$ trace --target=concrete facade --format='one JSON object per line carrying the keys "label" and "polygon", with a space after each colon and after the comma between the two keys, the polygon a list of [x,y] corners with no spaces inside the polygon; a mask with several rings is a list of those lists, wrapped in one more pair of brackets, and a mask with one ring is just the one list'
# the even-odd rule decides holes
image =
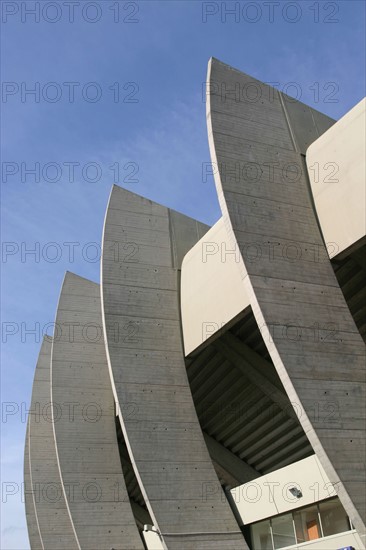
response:
{"label": "concrete facade", "polygon": [[72,550],[79,549],[66,504],[57,458],[55,442],[53,431],[50,378],[51,357],[52,343],[49,338],[45,337],[42,344],[35,372],[28,428],[28,442],[31,483],[39,539],[43,550],[63,550],[68,547]]}
{"label": "concrete facade", "polygon": [[58,333],[53,340],[51,366],[51,400],[53,404],[53,420],[54,438],[62,484],[72,525],[79,548],[88,549],[142,550],[143,546],[132,512],[123,476],[117,444],[115,421],[115,410],[103,336],[100,295],[100,285],[68,272],[63,283],[55,321]]}
{"label": "concrete facade", "polygon": [[[281,93],[212,58],[208,70],[210,93],[207,105],[209,141],[212,159],[218,167],[215,182],[231,246],[238,246],[242,253],[239,267],[257,323],[276,327],[266,345],[291,402],[299,404],[303,411],[300,421],[330,480],[339,486],[339,495],[354,524],[364,536],[365,508],[365,347],[337,281],[324,246],[312,205],[302,156],[313,138],[317,139],[323,130],[331,127],[332,121],[323,120],[323,128],[318,126],[310,108],[298,102],[286,100]],[[325,395],[331,395],[338,406],[340,421],[311,423],[311,411],[314,401],[321,402]],[[263,170],[260,181],[255,183],[245,177],[235,178],[223,167],[245,162],[254,162]],[[246,89],[251,82],[260,92],[261,101],[236,101],[221,92],[225,89]],[[259,245],[262,254],[255,263],[247,260],[244,252],[255,243]],[[314,338],[313,321],[326,332],[322,338]],[[274,178],[266,177],[263,168],[269,164],[274,166]],[[296,168],[297,177],[283,174],[284,166]],[[301,333],[288,337],[288,327],[298,326]],[[336,323],[336,334],[330,330],[332,323]],[[313,253],[315,248],[317,253],[315,262]],[[295,250],[295,257],[288,253]],[[350,399],[353,405],[350,415]]]}
{"label": "concrete facade", "polygon": [[26,519],[28,528],[28,535],[31,548],[37,550],[42,550],[42,545],[38,525],[34,500],[32,479],[30,475],[29,437],[29,424],[28,422],[26,433],[24,460],[24,498]]}
{"label": "concrete facade", "polygon": [[[362,103],[336,123],[327,116],[212,58],[208,67],[207,112],[209,144],[222,216],[212,228],[180,213],[114,185],[107,206],[102,240],[101,283],[97,284],[67,272],[58,303],[53,341],[44,340],[36,369],[25,449],[24,476],[27,486],[25,504],[31,549],[119,550],[179,550],[308,548],[334,550],[346,545],[358,550],[365,549],[365,437],[366,385],[365,381],[366,297],[364,251],[362,168],[365,164],[360,125],[365,110]],[[332,185],[321,186],[312,167],[329,165],[329,154],[339,158],[340,178],[334,194]],[[50,497],[37,499],[37,486],[52,483],[59,488],[59,498],[50,504]],[[37,405],[50,410],[51,422],[36,417]],[[253,486],[261,493],[258,499],[250,497]],[[325,246],[329,241],[340,243],[336,250]],[[295,516],[302,521],[299,533],[295,528]],[[263,497],[269,486],[271,499]]]}
{"label": "concrete facade", "polygon": [[[197,222],[123,189],[114,186],[111,194],[104,229],[101,283],[108,355],[114,383],[115,397],[132,463],[151,516],[160,532],[165,548],[218,548],[247,548],[229,505],[224,499],[213,504],[202,498],[202,487],[206,484],[217,484],[217,478],[198,421],[187,377],[182,346],[178,294],[178,273],[182,256],[195,244],[204,230]],[[135,252],[132,258],[115,258],[116,242],[120,252],[127,243],[133,244]],[[119,339],[115,338],[116,324],[119,328]]]}

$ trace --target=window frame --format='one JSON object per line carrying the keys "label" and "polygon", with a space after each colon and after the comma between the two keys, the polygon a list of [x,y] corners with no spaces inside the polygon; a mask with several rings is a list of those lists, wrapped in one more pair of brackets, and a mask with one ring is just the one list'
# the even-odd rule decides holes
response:
{"label": "window frame", "polygon": [[[311,541],[299,542],[297,537],[296,530],[294,515],[295,512],[300,512],[315,505],[316,507],[321,536],[317,539],[313,539],[314,541],[322,539],[332,535],[324,535],[324,531],[322,521],[320,510],[320,505],[321,503],[334,500],[334,501],[338,500],[340,502],[339,498],[337,497],[331,497],[318,502],[306,505],[298,508],[294,510],[289,511],[255,522],[250,525],[250,535],[252,544],[254,544],[254,539],[252,533],[252,528],[257,525],[263,522],[269,522],[270,534],[271,536],[272,550],[282,550],[282,548],[290,548],[294,546],[292,545],[281,547],[281,549],[275,547],[273,531],[272,524],[272,520],[277,518],[283,516],[291,514],[292,520],[292,524],[294,533],[295,541],[294,545],[298,545],[306,544]],[[348,531],[342,531],[342,533],[354,530],[351,520],[342,506],[343,509],[346,516],[349,528]],[[255,549],[253,545],[253,550],[261,550],[256,548]],[[339,534],[338,532],[333,534]]]}

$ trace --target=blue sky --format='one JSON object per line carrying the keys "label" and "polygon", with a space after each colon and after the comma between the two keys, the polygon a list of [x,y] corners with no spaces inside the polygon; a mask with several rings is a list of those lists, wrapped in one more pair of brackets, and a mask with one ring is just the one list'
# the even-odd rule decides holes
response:
{"label": "blue sky", "polygon": [[[276,82],[291,95],[296,88],[285,88],[292,81],[301,92],[301,100],[338,120],[365,95],[364,1],[312,2],[274,2],[271,22],[267,3],[240,2],[237,16],[225,14],[236,2],[164,1],[120,2],[116,1],[78,2],[72,23],[67,6],[60,0],[57,6],[42,10],[46,2],[40,2],[39,22],[21,9],[21,2],[2,2],[2,211],[3,254],[2,263],[2,322],[3,336],[2,359],[2,401],[14,403],[19,412],[2,418],[2,549],[29,549],[21,492],[7,496],[5,483],[22,484],[25,423],[20,411],[29,405],[33,375],[39,348],[39,336],[44,326],[53,321],[61,283],[66,269],[99,281],[99,249],[93,243],[100,243],[104,215],[111,185],[116,183],[212,225],[220,216],[213,180],[202,181],[202,163],[210,161],[207,141],[205,107],[202,97],[208,59],[213,56],[263,81]],[[24,91],[39,87],[39,99]],[[26,172],[39,165],[40,178]],[[26,330],[39,326],[38,335],[26,334]],[[25,251],[37,247],[37,255],[27,255]],[[70,242],[76,243],[72,259],[70,252]],[[23,2],[30,10],[37,2]],[[71,87],[74,91],[74,102],[69,99]],[[329,102],[331,91],[336,102]]]}

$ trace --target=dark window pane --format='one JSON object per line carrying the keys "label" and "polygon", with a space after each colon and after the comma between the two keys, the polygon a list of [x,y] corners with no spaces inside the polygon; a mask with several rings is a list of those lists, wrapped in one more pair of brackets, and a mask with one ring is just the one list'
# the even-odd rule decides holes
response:
{"label": "dark window pane", "polygon": [[297,542],[300,543],[321,538],[321,531],[319,522],[317,506],[311,506],[305,509],[294,512],[294,518]]}
{"label": "dark window pane", "polygon": [[277,549],[295,544],[296,544],[296,541],[293,524],[292,514],[287,514],[279,517],[272,518],[272,527],[273,537],[275,549]]}
{"label": "dark window pane", "polygon": [[273,550],[270,528],[270,520],[264,521],[251,526],[251,536],[254,550]]}
{"label": "dark window pane", "polygon": [[350,530],[350,526],[346,512],[345,512],[341,503],[338,498],[334,499],[328,500],[319,503],[319,506],[322,524],[324,536],[335,534]]}

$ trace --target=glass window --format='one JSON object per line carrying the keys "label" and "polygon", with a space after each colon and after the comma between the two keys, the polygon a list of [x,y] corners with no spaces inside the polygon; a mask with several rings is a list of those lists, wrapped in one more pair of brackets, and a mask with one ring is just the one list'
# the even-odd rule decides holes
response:
{"label": "glass window", "polygon": [[308,507],[305,509],[294,512],[294,519],[297,541],[299,544],[304,542],[321,538],[322,535],[319,521],[318,510],[316,505]]}
{"label": "glass window", "polygon": [[293,523],[292,513],[272,518],[272,528],[274,545],[275,549],[277,549],[288,546],[296,544],[296,541]]}
{"label": "glass window", "polygon": [[273,550],[272,540],[270,528],[270,521],[266,520],[251,526],[251,535],[253,547],[254,550]]}
{"label": "glass window", "polygon": [[333,499],[322,502],[319,503],[319,507],[320,513],[324,536],[335,534],[350,530],[350,526],[349,522],[348,517],[341,503],[338,498]]}

